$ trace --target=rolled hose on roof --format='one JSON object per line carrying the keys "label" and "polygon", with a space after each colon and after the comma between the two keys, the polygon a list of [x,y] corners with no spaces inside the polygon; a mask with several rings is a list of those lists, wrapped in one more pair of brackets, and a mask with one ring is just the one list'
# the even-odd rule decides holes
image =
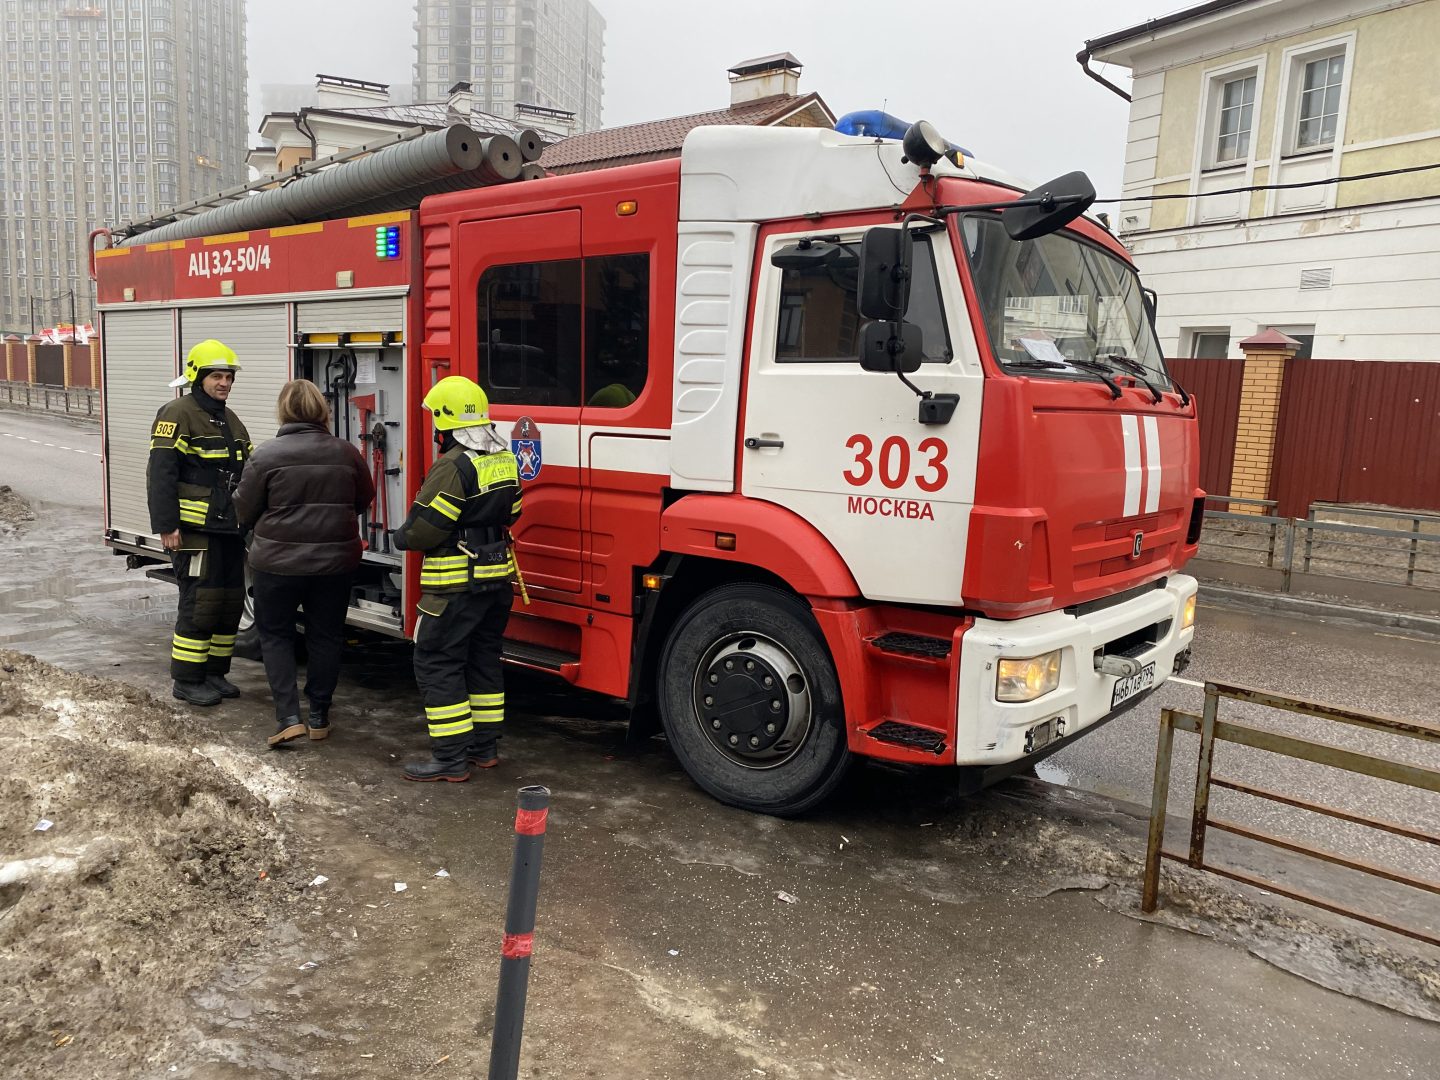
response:
{"label": "rolled hose on roof", "polygon": [[119,246],[255,230],[361,214],[415,208],[423,197],[436,193],[517,180],[524,162],[521,147],[509,136],[497,135],[483,138],[467,125],[457,124],[381,150],[357,160],[327,168],[283,184],[126,238]]}

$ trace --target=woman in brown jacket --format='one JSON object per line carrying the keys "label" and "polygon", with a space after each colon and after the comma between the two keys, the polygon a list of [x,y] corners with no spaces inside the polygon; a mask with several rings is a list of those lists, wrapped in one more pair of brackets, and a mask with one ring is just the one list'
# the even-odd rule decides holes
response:
{"label": "woman in brown jacket", "polygon": [[[323,739],[329,734],[329,707],[338,681],[345,620],[353,578],[361,559],[362,545],[356,519],[374,500],[374,483],[357,448],[329,433],[330,410],[318,387],[306,380],[294,380],[283,386],[277,402],[278,436],[255,450],[233,498],[241,528],[254,527],[249,553],[257,626],[278,723],[268,742],[272,748],[299,738]],[[305,693],[310,703],[306,722],[301,722],[296,677],[295,644],[297,611],[304,609],[308,658]]]}

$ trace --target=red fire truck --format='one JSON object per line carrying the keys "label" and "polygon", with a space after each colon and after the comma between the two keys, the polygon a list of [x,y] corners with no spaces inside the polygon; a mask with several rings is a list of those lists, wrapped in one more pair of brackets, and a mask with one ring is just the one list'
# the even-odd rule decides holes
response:
{"label": "red fire truck", "polygon": [[1189,661],[1197,583],[1178,571],[1195,552],[1201,521],[1196,404],[1166,373],[1143,289],[1121,244],[1082,212],[1094,195],[1079,173],[1029,193],[999,171],[956,155],[919,124],[903,143],[808,129],[697,128],[678,159],[431,194],[413,208],[148,243],[144,233],[95,254],[104,359],[105,543],[137,564],[165,559],[148,522],[144,493],[148,427],[191,343],[215,337],[235,348],[243,370],[230,400],[258,442],[273,434],[275,392],[289,377],[311,377],[334,402],[335,427],[371,460],[381,492],[360,526],[369,546],[350,608],[354,626],[401,638],[413,627],[420,561],[387,545],[434,455],[419,401],[437,378],[460,373],[481,383],[521,465],[526,507],[514,534],[529,601],[514,607],[505,659],[629,703],[638,734],[662,730],[686,771],[721,802],[770,813],[800,813],[831,792],[854,757],[955,768],[971,790],[1035,761],[1134,705]]}

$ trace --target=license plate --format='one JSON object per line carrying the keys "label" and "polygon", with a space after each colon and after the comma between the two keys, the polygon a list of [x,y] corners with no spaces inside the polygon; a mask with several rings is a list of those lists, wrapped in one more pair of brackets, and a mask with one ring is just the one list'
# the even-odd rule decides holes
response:
{"label": "license plate", "polygon": [[1024,752],[1028,754],[1041,750],[1063,735],[1064,725],[1064,717],[1055,717],[1026,730]]}
{"label": "license plate", "polygon": [[1153,687],[1155,680],[1155,663],[1152,661],[1144,666],[1138,674],[1132,676],[1119,678],[1113,687],[1111,707],[1112,710],[1124,702]]}

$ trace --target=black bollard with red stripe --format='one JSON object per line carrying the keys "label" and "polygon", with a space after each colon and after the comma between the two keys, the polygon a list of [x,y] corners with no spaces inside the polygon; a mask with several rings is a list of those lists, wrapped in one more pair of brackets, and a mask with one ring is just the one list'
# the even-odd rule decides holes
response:
{"label": "black bollard with red stripe", "polygon": [[517,1077],[535,920],[544,836],[546,831],[550,790],[542,786],[527,786],[519,790],[515,829],[516,837],[505,926],[488,1080],[513,1080]]}

